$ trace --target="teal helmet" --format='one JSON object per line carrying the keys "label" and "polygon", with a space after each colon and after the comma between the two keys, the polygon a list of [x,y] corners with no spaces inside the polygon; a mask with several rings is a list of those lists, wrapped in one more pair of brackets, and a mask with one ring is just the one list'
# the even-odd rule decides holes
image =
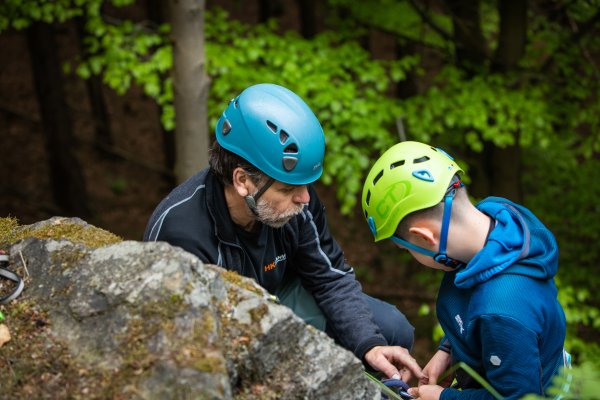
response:
{"label": "teal helmet", "polygon": [[237,97],[232,100],[218,121],[216,129],[216,139],[222,147],[240,156],[273,179],[292,185],[304,185],[315,181],[322,175],[325,146],[324,132],[314,113],[300,97],[288,89],[274,84],[257,84],[247,88]]}

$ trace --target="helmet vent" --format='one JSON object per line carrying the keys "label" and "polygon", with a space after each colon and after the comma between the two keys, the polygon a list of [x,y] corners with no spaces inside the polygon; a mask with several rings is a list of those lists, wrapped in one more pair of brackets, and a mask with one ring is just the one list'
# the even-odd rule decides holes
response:
{"label": "helmet vent", "polygon": [[[371,192],[370,189],[367,193],[366,200],[366,204],[367,206],[371,204],[370,203]],[[368,217],[366,210],[365,212],[365,217]]]}
{"label": "helmet vent", "polygon": [[281,130],[279,136],[280,142],[282,145],[286,142],[289,137],[289,135],[283,130]]}
{"label": "helmet vent", "polygon": [[294,143],[293,143],[289,145],[284,149],[284,153],[298,153],[298,148],[296,144]]}
{"label": "helmet vent", "polygon": [[424,156],[413,160],[414,165],[415,164],[425,162],[431,159],[427,156]]}
{"label": "helmet vent", "polygon": [[222,134],[224,135],[228,135],[226,134],[230,133],[232,127],[231,126],[230,122],[226,119],[225,119],[222,126]]}
{"label": "helmet vent", "polygon": [[391,164],[390,166],[390,170],[403,165],[405,164],[405,160],[401,160]]}
{"label": "helmet vent", "polygon": [[282,162],[283,160],[283,166],[285,170],[289,172],[290,171],[295,167],[298,161],[298,160],[296,157],[284,156]]}
{"label": "helmet vent", "polygon": [[268,120],[267,119],[267,124],[270,129],[275,133],[276,133],[278,129],[276,125],[270,121]]}
{"label": "helmet vent", "polygon": [[378,181],[383,175],[383,170],[381,170],[375,177],[373,180],[373,185],[377,185],[376,184]]}

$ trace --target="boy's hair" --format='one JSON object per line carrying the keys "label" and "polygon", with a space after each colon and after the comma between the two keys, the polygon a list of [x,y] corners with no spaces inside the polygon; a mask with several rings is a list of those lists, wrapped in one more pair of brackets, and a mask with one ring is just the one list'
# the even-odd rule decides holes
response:
{"label": "boy's hair", "polygon": [[209,152],[209,164],[210,168],[223,185],[232,185],[233,183],[232,179],[234,169],[239,167],[244,169],[254,184],[258,185],[262,181],[267,179],[267,177],[264,173],[241,157],[234,153],[224,148],[215,140]]}
{"label": "boy's hair", "polygon": [[[444,203],[442,200],[441,202],[431,207],[416,211],[409,214],[400,221],[394,235],[406,240],[409,235],[409,231],[417,219],[428,219],[442,221],[444,210]],[[456,189],[455,197],[454,197],[452,210],[451,221],[461,217],[461,205],[465,200],[470,201],[467,194],[466,188],[464,186]]]}

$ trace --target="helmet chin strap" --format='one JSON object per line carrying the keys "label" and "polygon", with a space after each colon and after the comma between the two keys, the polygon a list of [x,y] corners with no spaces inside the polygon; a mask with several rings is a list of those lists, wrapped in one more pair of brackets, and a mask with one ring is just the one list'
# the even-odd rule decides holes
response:
{"label": "helmet chin strap", "polygon": [[257,203],[259,199],[269,187],[273,184],[274,180],[273,178],[269,178],[269,179],[258,191],[258,192],[253,195],[251,195],[245,196],[245,201],[249,208],[255,216],[258,216],[257,205]]}
{"label": "helmet chin strap", "polygon": [[437,262],[448,267],[455,268],[453,269],[464,267],[465,263],[459,260],[454,259],[448,256],[446,251],[449,227],[452,209],[452,202],[457,188],[463,185],[458,179],[456,182],[453,182],[444,198],[444,211],[442,221],[442,227],[440,235],[440,239],[439,252],[437,253],[415,245],[394,235],[390,237],[391,240],[407,248],[433,258]]}

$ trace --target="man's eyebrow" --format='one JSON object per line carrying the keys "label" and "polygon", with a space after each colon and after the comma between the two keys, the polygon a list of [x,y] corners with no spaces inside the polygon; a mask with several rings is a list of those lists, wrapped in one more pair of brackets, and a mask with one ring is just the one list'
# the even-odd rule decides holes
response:
{"label": "man's eyebrow", "polygon": [[293,189],[298,188],[303,186],[305,185],[298,185],[283,183],[282,181],[283,188],[286,189]]}

